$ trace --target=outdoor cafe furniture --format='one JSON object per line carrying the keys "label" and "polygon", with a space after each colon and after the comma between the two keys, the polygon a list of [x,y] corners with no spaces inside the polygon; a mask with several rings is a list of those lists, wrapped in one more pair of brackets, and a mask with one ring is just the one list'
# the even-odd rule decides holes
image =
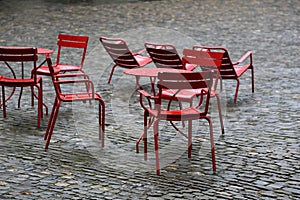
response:
{"label": "outdoor cafe furniture", "polygon": [[183,69],[191,71],[197,66],[195,65],[183,62],[175,46],[171,44],[164,44],[148,42],[145,42],[145,47],[147,51],[153,62],[157,68],[168,68],[179,69]]}
{"label": "outdoor cafe furniture", "polygon": [[[47,62],[52,80],[56,95],[51,113],[45,135],[44,136],[44,140],[46,140],[45,149],[48,149],[55,124],[57,119],[60,106],[61,102],[72,102],[74,101],[87,102],[98,101],[98,122],[99,128],[98,130],[99,134],[99,138],[101,142],[102,147],[104,147],[104,142],[105,120],[105,103],[99,94],[94,91],[94,86],[92,80],[88,79],[86,73],[71,73],[61,74],[56,72],[54,66],[52,65],[51,58],[47,58]],[[70,86],[73,89],[70,92]]]}
{"label": "outdoor cafe furniture", "polygon": [[[57,41],[57,45],[58,49],[57,50],[56,61],[54,65],[55,72],[63,72],[61,73],[78,71],[79,72],[84,73],[83,67],[85,59],[88,43],[89,38],[88,36],[68,34],[64,34],[60,33],[58,36]],[[49,69],[47,65],[42,65],[44,66],[40,66],[34,71],[31,72],[34,74],[43,75],[47,76],[51,76]],[[68,60],[63,58],[66,57],[68,58]],[[70,56],[72,59],[72,61],[70,61]],[[47,56],[49,57],[49,53]]]}
{"label": "outdoor cafe furniture", "polygon": [[[190,71],[194,70],[197,65],[183,61],[175,46],[171,44],[163,44],[159,43],[145,42],[145,47],[149,55],[153,61],[153,62],[157,68],[166,68],[175,69],[186,70]],[[184,91],[181,91],[177,96],[177,100],[192,101],[193,98],[191,98],[190,94]],[[167,89],[162,91],[162,95],[163,97],[168,98],[173,95],[174,91],[172,90]],[[153,85],[155,81],[155,77],[152,81],[152,85]],[[181,101],[178,101],[180,106],[181,105]]]}
{"label": "outdoor cafe furniture", "polygon": [[[88,42],[89,38],[88,36],[83,36],[68,34],[63,34],[59,33],[57,40],[57,44],[58,50],[57,48],[56,62],[54,66],[55,72],[58,73],[72,72],[76,71],[84,74],[83,66],[87,49]],[[47,63],[46,62],[46,58],[36,69],[32,70],[32,75],[38,75],[51,76],[48,66],[43,64]],[[51,50],[38,48],[38,53],[45,54],[45,58],[50,57],[50,55],[55,51]],[[48,114],[48,107],[43,103],[46,108]],[[70,63],[70,56],[73,59]],[[69,60],[64,59],[65,56]],[[32,96],[36,95],[32,92]]]}
{"label": "outdoor cafe furniture", "polygon": [[[175,129],[188,139],[188,157],[191,158],[192,150],[192,120],[205,119],[209,124],[209,126],[211,149],[212,166],[214,173],[216,170],[216,165],[214,147],[212,120],[210,118],[207,114],[209,107],[210,93],[213,80],[213,72],[206,71],[208,72],[184,72],[180,73],[176,72],[166,72],[158,74],[158,84],[157,82],[158,91],[157,95],[152,95],[144,90],[137,90],[140,94],[140,103],[144,111],[144,131],[142,135],[142,138],[144,142],[144,149],[145,159],[147,159],[147,132],[149,125],[147,123],[149,117],[155,119],[150,123],[153,123],[154,133],[154,144],[156,163],[156,173],[160,175],[159,152],[159,135],[167,133],[159,133],[159,122],[162,120],[166,120],[172,123],[175,121],[188,121],[188,134],[185,133],[177,127]],[[170,89],[178,91],[174,95],[174,97],[182,90],[201,90],[202,92],[197,103],[184,108],[179,108],[173,109],[173,107],[169,106],[172,100],[170,98],[167,108],[163,102],[162,91],[166,89]]]}
{"label": "outdoor cafe furniture", "polygon": [[252,53],[251,51],[247,51],[238,61],[234,62],[232,62],[228,52],[226,48],[222,47],[214,46],[202,46],[196,45],[192,48],[196,50],[199,49],[205,49],[212,52],[223,52],[223,58],[221,68],[220,67],[220,72],[221,80],[229,79],[236,80],[237,82],[236,89],[234,97],[234,103],[236,103],[237,99],[240,82],[240,78],[246,71],[250,69],[251,70],[252,88],[252,93],[254,93],[254,69],[252,61]]}
{"label": "outdoor cafe furniture", "polygon": [[[224,52],[215,52],[207,51],[207,49],[202,49],[198,48],[197,50],[189,49],[184,49],[183,52],[183,60],[188,63],[197,65],[198,66],[203,70],[201,71],[208,71],[206,70],[213,71],[214,73],[214,82],[210,93],[211,97],[216,97],[217,101],[219,116],[222,134],[226,133],[225,132],[222,114],[222,109],[220,97],[218,92],[217,89],[220,76],[220,70],[224,54]],[[202,93],[199,91],[195,90],[196,96]],[[169,98],[171,98],[171,94],[170,93]]]}
{"label": "outdoor cafe furniture", "polygon": [[[117,38],[110,38],[102,36],[100,36],[99,40],[105,49],[112,59],[114,63],[109,76],[108,83],[109,85],[115,69],[118,66],[122,68],[128,69],[144,67],[145,66],[152,62],[152,60],[150,57],[141,55],[145,52],[145,48],[137,52],[134,52],[130,50],[127,44],[123,39]],[[139,77],[136,77],[136,85],[138,86]]]}
{"label": "outdoor cafe furniture", "polygon": [[[15,88],[21,88],[21,91],[18,102],[18,106],[20,109],[20,103],[22,92],[23,87],[30,87],[32,91],[35,86],[38,91],[38,95],[36,96],[38,101],[37,118],[37,127],[40,128],[40,122],[43,115],[43,96],[42,89],[43,91],[42,82],[42,78],[37,76],[35,73],[32,77],[30,71],[37,68],[38,53],[38,49],[34,47],[0,47],[0,59],[1,63],[0,74],[0,86],[2,86],[2,102],[1,106],[3,110],[3,115],[5,119],[6,115],[6,103],[12,96],[15,91]],[[6,99],[5,87],[9,87],[13,89],[11,93]],[[32,106],[34,100],[32,98]],[[8,73],[4,73],[8,71]]]}
{"label": "outdoor cafe furniture", "polygon": [[134,68],[132,69],[128,69],[123,71],[124,74],[131,75],[138,77],[149,77],[150,79],[151,89],[153,93],[154,95],[155,93],[155,81],[159,73],[168,72],[182,73],[187,72],[191,72],[183,69],[165,68]]}

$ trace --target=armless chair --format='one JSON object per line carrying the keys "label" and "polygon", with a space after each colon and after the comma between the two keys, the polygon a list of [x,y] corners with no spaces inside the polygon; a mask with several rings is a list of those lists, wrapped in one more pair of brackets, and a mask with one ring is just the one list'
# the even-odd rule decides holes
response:
{"label": "armless chair", "polygon": [[[37,53],[37,48],[15,47],[0,47],[0,61],[4,63],[1,64],[1,68],[7,68],[11,72],[11,76],[4,73],[5,69],[1,70],[0,79],[0,86],[2,86],[2,104],[1,106],[3,110],[3,115],[5,119],[6,115],[6,103],[12,96],[14,92],[16,87],[21,88],[21,91],[18,102],[18,106],[20,109],[20,103],[22,92],[24,87],[30,87],[33,92],[33,87],[36,87],[38,91],[38,95],[36,96],[38,100],[37,119],[37,127],[40,128],[40,122],[43,115],[43,105],[42,107],[43,100],[42,89],[43,91],[42,82],[42,78],[37,76],[35,73],[32,77],[30,71],[32,70],[36,70],[37,65],[36,63],[38,58]],[[5,87],[9,87],[13,88],[11,94],[6,99]]]}

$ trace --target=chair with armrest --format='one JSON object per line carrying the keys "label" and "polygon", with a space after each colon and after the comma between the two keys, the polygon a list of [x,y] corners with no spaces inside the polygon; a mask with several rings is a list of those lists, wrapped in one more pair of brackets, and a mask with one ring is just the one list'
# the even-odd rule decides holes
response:
{"label": "chair with armrest", "polygon": [[[55,72],[55,71],[50,58],[47,58],[47,61],[52,80],[56,95],[53,106],[44,138],[46,141],[45,149],[48,149],[55,124],[57,119],[60,106],[61,102],[68,102],[79,101],[83,102],[90,101],[97,101],[99,109],[98,108],[99,139],[102,140],[102,147],[104,147],[104,142],[105,120],[105,103],[99,94],[94,91],[94,87],[93,82],[89,79],[85,73],[70,73],[62,74]],[[73,88],[73,91],[65,90],[69,87]]]}
{"label": "chair with armrest", "polygon": [[[149,94],[146,90],[138,90],[140,94],[140,103],[144,111],[144,131],[143,133],[137,142],[137,145],[142,138],[144,142],[144,149],[145,159],[147,159],[147,143],[148,117],[153,118],[154,138],[154,142],[156,162],[156,173],[160,174],[158,137],[159,135],[159,121],[164,120],[171,122],[173,127],[188,139],[188,157],[191,158],[192,150],[192,120],[205,119],[209,123],[209,127],[211,147],[212,167],[214,172],[216,170],[214,145],[212,121],[208,115],[210,93],[213,80],[213,72],[208,72],[172,73],[160,73],[158,76],[158,81],[157,85],[158,89],[158,94],[154,96]],[[177,109],[178,107],[174,108],[170,106],[173,99],[170,99],[167,104],[162,97],[162,91],[167,89],[177,90],[173,97],[176,98],[176,96],[180,91],[189,90],[201,90],[202,92],[197,102],[195,102],[184,108]],[[172,123],[176,121],[188,121],[188,133],[186,134],[181,129],[181,131]]]}
{"label": "chair with armrest", "polygon": [[[127,44],[123,39],[117,38],[110,38],[102,36],[100,36],[99,40],[105,49],[112,59],[114,63],[114,64],[111,70],[108,81],[108,84],[110,84],[115,68],[118,66],[122,68],[128,69],[140,67],[143,67],[152,62],[151,57],[141,55],[145,52],[145,48],[137,52],[134,52],[130,50]],[[138,79],[140,78],[137,78],[136,82],[138,86]]]}
{"label": "chair with armrest", "polygon": [[252,88],[252,93],[254,93],[254,69],[252,61],[252,53],[251,51],[247,51],[238,61],[234,62],[232,62],[228,52],[226,48],[222,47],[204,46],[200,46],[196,45],[192,48],[196,50],[199,49],[206,49],[207,51],[214,52],[223,52],[224,54],[221,66],[220,71],[221,80],[229,79],[236,80],[237,82],[236,89],[234,97],[234,103],[236,103],[237,99],[240,82],[240,78],[246,71],[250,69],[251,70]]}
{"label": "chair with armrest", "polygon": [[[203,70],[201,71],[213,71],[214,73],[214,81],[213,86],[210,93],[211,97],[216,97],[218,107],[221,130],[222,134],[226,133],[225,132],[223,120],[222,115],[222,110],[220,97],[217,88],[220,76],[220,70],[224,54],[224,52],[215,52],[207,51],[207,49],[203,49],[197,48],[197,50],[189,49],[184,49],[183,51],[184,57],[183,55],[183,60],[188,63],[197,65],[198,66]],[[195,96],[201,94],[201,91],[194,90]]]}

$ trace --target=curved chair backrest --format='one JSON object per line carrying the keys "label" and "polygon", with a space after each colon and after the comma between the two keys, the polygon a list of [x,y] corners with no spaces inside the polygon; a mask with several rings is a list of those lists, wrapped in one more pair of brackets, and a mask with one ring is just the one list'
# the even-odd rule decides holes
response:
{"label": "curved chair backrest", "polygon": [[[37,53],[37,48],[31,47],[0,47],[0,61],[4,62],[6,67],[8,67],[14,77],[12,77],[16,80],[9,80],[9,82],[15,82],[15,84],[19,84],[19,85],[23,84],[26,85],[26,83],[21,81],[24,79],[31,79],[33,83],[37,81],[37,76],[33,74],[33,77],[31,77],[31,73],[26,74],[26,70],[28,67],[28,71],[35,70],[36,70],[37,66],[36,63],[38,58]],[[12,78],[10,75],[9,77],[5,74],[1,74],[2,77]],[[29,63],[30,61],[30,66],[26,67],[24,63]],[[16,64],[11,64],[14,63]]]}
{"label": "curved chair backrest", "polygon": [[121,67],[131,69],[129,68],[134,68],[140,66],[130,49],[125,41],[119,38],[110,38],[101,36],[100,39],[100,41],[104,47],[107,52],[113,60],[115,63],[117,65]]}
{"label": "curved chair backrest", "polygon": [[231,60],[228,52],[227,49],[226,49],[222,47],[217,47],[199,46],[194,46],[193,49],[198,50],[206,50],[209,52],[213,52],[210,54],[218,53],[223,54],[222,58],[222,62],[220,68],[220,74],[223,80],[224,79],[235,79],[238,77],[234,68],[233,64]]}
{"label": "curved chair backrest", "polygon": [[215,81],[213,88],[215,91],[217,86],[217,85],[221,68],[223,62],[224,52],[214,52],[210,51],[205,48],[201,49],[202,48],[197,48],[197,50],[191,49],[184,49],[183,52],[183,60],[188,63],[198,65],[202,70],[203,71],[214,71]]}
{"label": "curved chair backrest", "polygon": [[174,46],[170,44],[159,44],[147,42],[146,41],[145,46],[147,51],[149,55],[152,59],[157,68],[169,68],[180,69],[184,69],[184,67],[180,56],[175,47],[176,46]]}
{"label": "curved chair backrest", "polygon": [[[157,86],[159,90],[158,93],[159,100],[158,98],[157,104],[160,105],[162,100],[165,99],[162,94],[164,90],[169,89],[175,90],[178,92],[174,93],[174,97],[182,90],[196,90],[207,89],[205,94],[203,93],[201,97],[202,98],[199,98],[198,106],[200,106],[203,102],[203,96],[207,97],[206,98],[203,114],[206,115],[208,111],[209,106],[210,92],[212,86],[213,80],[213,72],[211,71],[207,71],[203,72],[196,72],[176,73],[178,72],[172,73],[169,72],[159,73]],[[178,108],[175,109],[178,110]]]}

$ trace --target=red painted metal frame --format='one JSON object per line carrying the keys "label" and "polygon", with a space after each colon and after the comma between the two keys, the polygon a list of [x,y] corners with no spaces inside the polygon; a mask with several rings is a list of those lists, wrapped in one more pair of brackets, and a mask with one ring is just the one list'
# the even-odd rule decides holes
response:
{"label": "red painted metal frame", "polygon": [[[111,70],[108,80],[108,84],[110,84],[115,68],[118,66],[122,68],[129,69],[143,67],[147,65],[153,61],[150,57],[141,55],[145,52],[145,48],[137,52],[132,52],[129,48],[127,44],[123,39],[117,38],[110,38],[102,36],[100,36],[99,40],[103,46],[114,62],[114,64]],[[138,84],[139,77],[137,77],[136,83]]]}
{"label": "red painted metal frame", "polygon": [[[154,118],[153,126],[154,130],[154,139],[156,162],[156,173],[160,174],[159,156],[158,137],[159,125],[159,121],[166,120],[171,122],[176,121],[188,121],[188,134],[182,134],[188,138],[188,157],[191,158],[192,144],[192,121],[199,119],[205,119],[209,122],[210,138],[211,146],[212,166],[214,173],[216,170],[216,162],[215,157],[214,146],[213,131],[212,122],[209,116],[207,115],[209,106],[210,92],[213,80],[213,72],[190,72],[188,73],[160,73],[158,76],[158,83],[157,85],[159,90],[158,95],[154,96],[143,90],[139,90],[140,96],[140,103],[144,111],[144,133],[142,134],[142,138],[144,142],[144,149],[145,161],[147,158],[147,138],[148,122],[147,118],[150,117]],[[162,91],[166,89],[170,89],[175,90],[179,92],[182,90],[194,90],[207,89],[202,91],[202,93],[197,104],[195,105],[191,105],[188,108],[172,110],[168,105],[168,109],[164,109],[162,105],[164,98],[162,98]],[[203,111],[199,109],[200,105],[204,106]],[[154,108],[149,104],[153,102],[155,106]],[[143,102],[146,98],[147,103]],[[177,93],[175,93],[174,96],[175,98]]]}
{"label": "red painted metal frame", "polygon": [[[48,149],[55,124],[57,119],[60,106],[61,102],[83,101],[81,102],[96,100],[99,104],[98,117],[99,131],[99,138],[102,142],[102,147],[104,147],[105,118],[105,102],[98,93],[95,93],[93,83],[88,77],[85,73],[74,73],[60,74],[55,71],[50,58],[47,58],[47,61],[52,80],[56,94],[55,100],[53,106],[44,138],[46,141],[45,149]],[[73,93],[67,92],[69,93],[63,93],[63,87],[67,86],[71,85],[74,89]],[[78,91],[76,85],[77,84],[84,84],[86,91]]]}
{"label": "red painted metal frame", "polygon": [[[58,34],[57,43],[58,50],[57,51],[56,62],[54,66],[55,71],[58,72],[70,72],[79,71],[83,73],[85,73],[84,72],[83,68],[87,49],[89,38],[88,36],[79,35],[65,34]],[[72,49],[81,49],[81,61],[79,65],[75,65],[70,63],[66,64],[61,62],[62,53],[63,49],[67,49],[65,48]],[[50,72],[48,66],[39,66],[37,70],[32,72],[32,73],[40,75],[50,76]]]}
{"label": "red painted metal frame", "polygon": [[[222,109],[221,102],[219,94],[217,90],[219,79],[220,70],[224,54],[224,52],[215,52],[207,51],[207,49],[203,49],[197,48],[197,50],[189,49],[184,49],[183,52],[183,60],[188,63],[194,64],[198,66],[204,71],[214,71],[214,83],[210,93],[211,97],[216,97],[218,106],[219,116],[222,134],[226,133],[225,132],[222,114]],[[196,95],[195,96],[199,95],[202,91],[194,91]]]}
{"label": "red painted metal frame", "polygon": [[[16,87],[20,87],[21,91],[18,102],[18,106],[20,109],[20,103],[22,92],[23,87],[30,87],[33,92],[33,87],[36,87],[38,91],[38,96],[34,96],[38,99],[38,112],[37,127],[40,128],[40,122],[43,117],[43,110],[42,79],[41,77],[37,77],[37,75],[30,76],[25,74],[24,69],[27,65],[33,68],[30,68],[34,70],[38,67],[36,63],[38,59],[37,53],[37,48],[31,47],[0,47],[0,61],[4,62],[5,66],[9,68],[12,73],[13,77],[8,77],[4,75],[0,75],[0,86],[2,86],[2,102],[1,106],[3,109],[3,113],[4,119],[6,116],[6,102],[10,99],[14,92]],[[5,87],[11,87],[13,88],[12,92],[8,98],[5,97]],[[33,106],[33,99],[32,104]]]}
{"label": "red painted metal frame", "polygon": [[[228,52],[226,48],[222,47],[214,46],[202,46],[196,45],[192,48],[196,50],[199,49],[207,49],[208,51],[215,52],[223,52],[224,54],[221,67],[220,70],[220,75],[222,79],[222,80],[229,79],[236,80],[237,82],[236,89],[234,97],[234,103],[236,103],[237,99],[240,82],[240,78],[246,71],[250,69],[251,70],[252,88],[252,93],[254,93],[254,70],[252,56],[252,51],[247,51],[238,61],[234,62],[232,62]],[[247,63],[244,61],[248,60],[248,62]]]}

